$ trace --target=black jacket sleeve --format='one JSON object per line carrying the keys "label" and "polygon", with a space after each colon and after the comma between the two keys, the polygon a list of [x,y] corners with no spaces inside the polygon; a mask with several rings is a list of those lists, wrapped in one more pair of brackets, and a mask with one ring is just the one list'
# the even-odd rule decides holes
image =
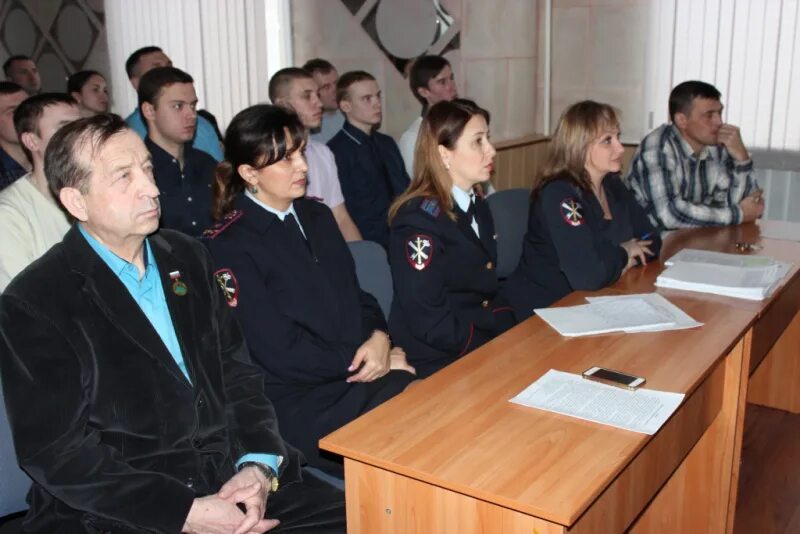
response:
{"label": "black jacket sleeve", "polygon": [[20,299],[5,294],[0,300],[1,371],[5,401],[20,466],[34,480],[55,497],[72,508],[106,519],[158,532],[180,532],[195,496],[194,492],[177,479],[157,472],[137,470],[123,460],[113,448],[100,443],[100,439],[89,418],[92,389],[92,370],[85,368],[85,363],[55,322]]}
{"label": "black jacket sleeve", "polygon": [[[628,256],[624,248],[605,239],[599,226],[602,221],[587,206],[579,191],[571,184],[562,180],[555,180],[543,188],[538,198],[536,207],[549,233],[557,253],[560,268],[567,278],[572,288],[576,290],[598,290],[616,281],[627,264]],[[570,206],[572,201],[577,208],[579,213],[572,215]]]}

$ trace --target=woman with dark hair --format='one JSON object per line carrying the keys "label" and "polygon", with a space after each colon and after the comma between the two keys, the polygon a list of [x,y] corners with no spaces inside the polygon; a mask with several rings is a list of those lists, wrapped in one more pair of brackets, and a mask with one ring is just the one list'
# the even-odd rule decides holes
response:
{"label": "woman with dark hair", "polygon": [[619,177],[624,149],[619,139],[619,121],[616,111],[610,105],[584,100],[569,107],[562,116],[551,141],[549,157],[535,181],[532,193],[527,232],[519,265],[506,282],[502,292],[514,308],[517,320],[521,321],[532,315],[534,309],[548,306],[574,290],[596,290],[612,284],[628,269],[658,255],[661,244],[660,237],[644,212]]}
{"label": "woman with dark hair", "polygon": [[219,165],[212,204],[213,217],[221,222],[204,235],[217,267],[215,277],[241,326],[254,360],[265,369],[265,391],[275,406],[281,431],[286,440],[301,450],[310,463],[341,477],[341,464],[320,456],[317,440],[403,390],[414,378],[414,370],[407,364],[402,349],[391,349],[386,323],[376,299],[359,289],[353,259],[329,208],[319,202],[303,198],[306,189],[305,130],[298,117],[290,111],[272,105],[256,105],[238,113],[228,127],[225,139],[225,161]]}
{"label": "woman with dark hair", "polygon": [[497,256],[493,221],[487,204],[476,192],[479,185],[489,180],[496,152],[489,139],[489,113],[470,100],[456,99],[433,104],[422,122],[415,157],[415,175],[407,191],[396,200],[389,210],[391,233],[389,255],[395,287],[395,294],[390,317],[390,329],[393,339],[405,348],[420,377],[427,376],[488,341],[512,324],[510,309],[497,301],[498,283],[495,267]]}
{"label": "woman with dark hair", "polygon": [[68,78],[67,85],[67,92],[78,102],[81,116],[88,117],[103,113],[108,113],[110,106],[110,102],[106,80],[99,72],[92,70],[84,70],[73,74]]}

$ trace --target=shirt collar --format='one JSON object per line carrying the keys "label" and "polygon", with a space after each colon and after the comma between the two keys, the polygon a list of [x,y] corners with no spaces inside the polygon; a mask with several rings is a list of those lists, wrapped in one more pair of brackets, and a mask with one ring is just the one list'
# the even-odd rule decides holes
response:
{"label": "shirt collar", "polygon": [[292,214],[294,216],[295,220],[299,220],[297,215],[295,211],[293,202],[286,211],[282,212],[264,203],[255,197],[249,190],[245,190],[245,196],[251,200],[256,204],[267,211],[279,218],[282,222],[288,214]]}
{"label": "shirt collar", "polygon": [[346,120],[341,130],[357,144],[361,144],[367,142],[372,139],[372,135],[368,135],[360,129],[354,126]]}
{"label": "shirt collar", "polygon": [[[139,278],[139,272],[136,266],[113,253],[110,249],[101,243],[84,229],[83,225],[79,223],[77,226],[84,237],[92,248],[119,279],[127,272],[135,272],[137,280]],[[150,245],[149,240],[145,238],[145,256],[144,260],[145,270],[145,274],[153,268],[155,268],[155,262]]]}
{"label": "shirt collar", "polygon": [[474,191],[466,192],[454,184],[451,188],[451,193],[456,203],[461,210],[466,213],[468,211],[470,204],[474,198]]}
{"label": "shirt collar", "polygon": [[[163,165],[177,164],[177,158],[165,150],[148,136],[145,139],[145,144],[153,159],[153,165],[157,168],[165,166]],[[192,147],[190,143],[186,143],[184,146],[184,165],[186,165],[191,156]]]}
{"label": "shirt collar", "polygon": [[681,134],[679,130],[675,124],[671,122],[670,127],[673,138],[677,140],[681,146],[682,150],[687,158],[693,158],[697,160],[702,160],[708,158],[713,158],[714,151],[710,150],[710,147],[705,144],[699,153],[695,154],[693,148]]}

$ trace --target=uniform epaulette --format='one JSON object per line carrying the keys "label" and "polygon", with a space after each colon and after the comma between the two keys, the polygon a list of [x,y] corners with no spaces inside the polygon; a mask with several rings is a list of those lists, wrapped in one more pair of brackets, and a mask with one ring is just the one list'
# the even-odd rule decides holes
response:
{"label": "uniform epaulette", "polygon": [[435,218],[439,216],[441,212],[441,208],[437,199],[433,198],[424,198],[419,205],[419,209]]}
{"label": "uniform epaulette", "polygon": [[223,219],[211,227],[205,230],[202,235],[202,238],[207,239],[214,239],[230,226],[234,222],[243,216],[243,212],[240,210],[235,210],[226,214]]}

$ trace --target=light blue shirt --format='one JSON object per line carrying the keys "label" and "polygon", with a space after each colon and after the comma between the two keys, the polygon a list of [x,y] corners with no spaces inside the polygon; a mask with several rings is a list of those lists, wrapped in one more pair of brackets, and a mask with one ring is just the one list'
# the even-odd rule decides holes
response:
{"label": "light blue shirt", "polygon": [[342,112],[338,110],[331,112],[324,112],[320,128],[316,132],[311,135],[311,139],[321,143],[325,144],[339,132],[344,124],[345,118]]}
{"label": "light blue shirt", "polygon": [[277,210],[259,200],[249,191],[245,189],[245,195],[255,203],[269,212],[275,215],[283,222],[285,218],[288,214],[292,214],[296,221],[304,237],[306,237],[306,235],[302,225],[294,209],[293,204],[290,204],[289,209],[283,212]]}
{"label": "light blue shirt", "polygon": [[[161,282],[158,268],[149,241],[145,239],[145,274],[141,277],[137,267],[116,255],[92,236],[79,224],[80,231],[92,248],[120,280],[127,289],[160,337],[183,374],[191,384],[191,382],[175,331]],[[253,461],[267,465],[277,472],[283,457],[267,454],[250,453],[243,456],[236,462],[237,468],[242,462]]]}
{"label": "light blue shirt", "polygon": [[[206,152],[219,162],[224,159],[221,147],[216,132],[210,122],[198,115],[195,135],[193,143],[193,147],[199,150]],[[132,129],[144,139],[147,135],[147,130],[145,125],[139,107],[125,119],[128,126]]]}
{"label": "light blue shirt", "polygon": [[[452,185],[451,192],[454,200],[460,209],[466,213],[469,208],[470,203],[474,202],[474,198],[475,194],[473,190],[468,192],[464,191],[455,185]],[[480,237],[478,223],[474,216],[473,216],[470,223],[472,228],[477,236]]]}
{"label": "light blue shirt", "polygon": [[145,240],[145,274],[141,276],[138,268],[134,265],[116,255],[92,236],[79,224],[80,231],[93,249],[120,280],[124,285],[158,334],[183,374],[191,384],[191,382],[176,334],[167,303],[157,266],[150,245],[149,240]]}

